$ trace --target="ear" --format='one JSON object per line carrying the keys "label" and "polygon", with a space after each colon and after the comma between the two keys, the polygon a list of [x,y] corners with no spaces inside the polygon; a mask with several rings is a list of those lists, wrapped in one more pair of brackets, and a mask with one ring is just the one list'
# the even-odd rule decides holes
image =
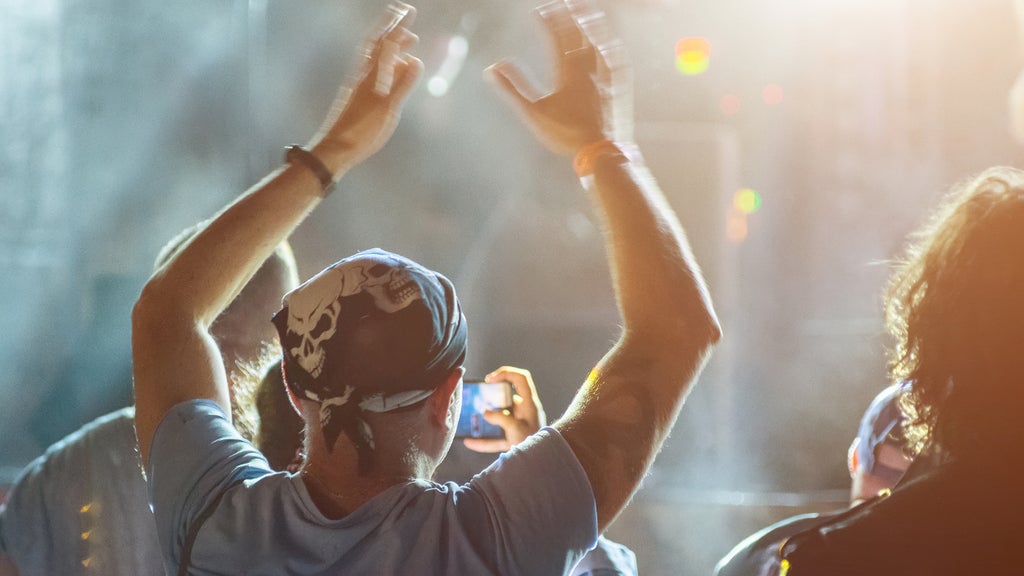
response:
{"label": "ear", "polygon": [[291,405],[294,410],[300,417],[303,416],[300,399],[295,395],[291,388],[285,383],[285,389],[287,393],[289,401]]}
{"label": "ear", "polygon": [[465,369],[460,366],[452,370],[446,378],[435,390],[429,400],[431,422],[446,432],[456,426],[459,414],[457,410],[461,405],[461,399],[458,395]]}

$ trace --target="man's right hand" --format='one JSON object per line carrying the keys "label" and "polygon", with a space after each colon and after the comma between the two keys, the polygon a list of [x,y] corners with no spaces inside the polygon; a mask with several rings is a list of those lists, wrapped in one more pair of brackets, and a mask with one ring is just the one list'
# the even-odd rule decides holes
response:
{"label": "man's right hand", "polygon": [[397,125],[403,103],[414,86],[423,68],[422,62],[407,51],[418,41],[418,37],[408,29],[415,17],[416,8],[401,2],[390,3],[384,22],[376,34],[371,37],[364,49],[360,68],[353,85],[342,88],[322,129],[310,144],[312,151],[328,168],[332,174],[338,175],[377,152],[388,140]]}
{"label": "man's right hand", "polygon": [[543,95],[528,79],[527,75],[513,62],[505,60],[491,66],[487,71],[499,90],[512,102],[530,128],[547,147],[559,154],[572,155],[586,145],[605,140],[623,143],[632,142],[632,95],[629,70],[621,43],[611,35],[600,10],[588,0],[557,0],[539,7],[536,12],[547,29],[554,45],[556,70],[555,89]]}
{"label": "man's right hand", "polygon": [[582,184],[592,196],[604,221],[603,231],[617,300],[622,316],[620,339],[596,366],[565,413],[553,426],[562,434],[589,478],[594,493],[600,532],[606,528],[632,497],[675,421],[683,401],[721,334],[705,285],[678,220],[652,177],[630,150],[632,137],[630,93],[623,47],[613,37],[603,14],[587,0],[559,0],[538,10],[556,49],[556,90],[542,96],[530,86],[519,69],[506,62],[491,68],[492,76],[517,107],[529,126],[551,150],[572,156]]}
{"label": "man's right hand", "polygon": [[488,423],[501,427],[505,434],[505,439],[490,439],[468,438],[464,439],[464,445],[473,451],[485,453],[503,452],[522,442],[547,424],[546,416],[530,372],[524,369],[507,366],[503,366],[484,377],[486,382],[508,382],[512,384],[516,392],[513,397],[513,405],[510,410],[498,411],[488,411],[483,414]]}

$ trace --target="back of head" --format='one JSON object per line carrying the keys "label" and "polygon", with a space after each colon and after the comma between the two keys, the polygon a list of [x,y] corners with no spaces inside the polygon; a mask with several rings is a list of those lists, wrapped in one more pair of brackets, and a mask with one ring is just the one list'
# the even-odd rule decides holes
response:
{"label": "back of head", "polygon": [[453,287],[445,277],[403,257],[377,249],[360,252],[333,265],[285,296],[283,309],[273,318],[281,340],[286,383],[298,398],[316,402],[326,448],[330,451],[343,432],[358,450],[360,473],[368,473],[372,466],[375,440],[370,422],[381,418],[366,415],[390,413],[422,403],[464,360],[466,352],[466,323]]}
{"label": "back of head", "polygon": [[859,427],[858,434],[850,447],[849,464],[852,479],[850,499],[854,502],[871,498],[883,490],[893,488],[900,481],[912,462],[903,428],[903,414],[899,404],[908,387],[900,385],[893,385],[886,388],[875,397],[863,415]]}
{"label": "back of head", "polygon": [[1024,339],[1024,198],[1024,172],[1010,168],[993,168],[957,188],[931,220],[917,235],[891,282],[887,297],[887,324],[896,342],[891,368],[895,379],[914,383],[907,402],[909,440],[919,449],[928,440],[959,458],[983,450],[1010,447],[1020,434],[1019,420],[1024,412],[1024,388],[1019,381],[1024,371],[1024,357],[1019,348]]}

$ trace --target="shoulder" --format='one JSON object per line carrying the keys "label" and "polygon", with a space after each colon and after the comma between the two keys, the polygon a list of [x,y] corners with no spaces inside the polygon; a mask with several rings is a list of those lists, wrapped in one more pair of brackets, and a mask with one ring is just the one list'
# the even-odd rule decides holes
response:
{"label": "shoulder", "polygon": [[132,412],[127,409],[102,416],[49,447],[46,452],[23,469],[10,490],[0,526],[3,545],[19,566],[32,567],[42,573],[64,573],[79,556],[79,537],[82,525],[113,527],[120,523],[128,529],[149,528],[148,507],[135,441]]}
{"label": "shoulder", "polygon": [[717,576],[743,576],[757,574],[768,574],[771,567],[778,565],[780,546],[793,536],[821,525],[829,521],[830,515],[823,516],[816,514],[802,514],[779,521],[749,536],[736,545],[727,555],[720,560],[713,573]]}
{"label": "shoulder", "polygon": [[16,507],[20,495],[34,488],[39,489],[53,485],[52,496],[70,496],[74,494],[73,486],[80,485],[98,473],[108,477],[124,470],[134,475],[140,472],[138,456],[135,446],[133,410],[128,408],[100,417],[47,448],[45,452],[22,470],[11,489],[9,502]]}
{"label": "shoulder", "polygon": [[625,545],[609,540],[602,536],[598,538],[597,546],[588,553],[572,572],[571,576],[636,576],[638,572],[636,554]]}
{"label": "shoulder", "polygon": [[593,496],[589,481],[583,468],[572,449],[559,431],[547,426],[507,452],[501,454],[498,459],[470,481],[468,487],[475,488],[491,483],[506,484],[513,483],[527,485],[561,484],[568,488],[578,488],[592,500]]}
{"label": "shoulder", "polygon": [[955,466],[944,468],[899,486],[890,494],[873,499],[815,530],[808,531],[791,539],[781,551],[789,563],[791,576],[822,573],[849,574],[867,572],[878,575],[916,573],[941,575],[971,573],[993,573],[985,565],[1000,573],[999,566],[1018,554],[1004,545],[1007,538],[1018,542],[1024,535],[1024,528],[1015,521],[1015,510],[1020,510],[1020,497],[979,481],[967,478],[964,473],[976,476],[976,472],[957,470]]}

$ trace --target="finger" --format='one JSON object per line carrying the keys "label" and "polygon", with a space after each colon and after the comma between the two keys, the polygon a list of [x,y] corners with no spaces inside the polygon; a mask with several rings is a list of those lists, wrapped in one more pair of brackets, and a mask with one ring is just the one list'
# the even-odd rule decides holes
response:
{"label": "finger", "polygon": [[394,42],[405,33],[414,20],[416,12],[415,8],[410,5],[400,2],[394,2],[389,5],[382,23],[377,29],[376,33],[371,36],[364,53],[371,62],[371,66],[380,54],[386,41]]}
{"label": "finger", "polygon": [[516,418],[527,423],[535,430],[547,425],[546,415],[531,374],[528,370],[509,366],[504,366],[488,375],[485,379],[489,381],[508,381],[516,388],[517,394],[513,399],[513,409]]}
{"label": "finger", "polygon": [[518,420],[507,410],[487,410],[483,412],[484,420],[489,423],[501,427],[505,432],[507,437],[513,431],[515,427],[519,425]]}
{"label": "finger", "polygon": [[384,97],[391,93],[392,88],[394,81],[396,68],[401,57],[399,45],[391,40],[385,39],[382,44],[381,50],[377,62],[377,73],[375,77],[375,83],[374,92],[379,96]]}
{"label": "finger", "polygon": [[393,34],[391,38],[399,47],[402,52],[407,52],[418,43],[419,37],[407,28],[402,27]]}
{"label": "finger", "polygon": [[571,15],[572,20],[584,36],[592,43],[596,45],[606,42],[612,38],[611,28],[603,11],[590,0],[566,0],[566,4]]}
{"label": "finger", "polygon": [[[377,95],[382,97],[392,93],[395,89],[396,78],[400,73],[399,69],[410,62],[412,56],[406,53],[418,40],[417,36],[405,27],[401,27],[384,37],[380,44],[381,48],[379,55],[375,64],[376,68],[374,91]],[[417,73],[412,79],[414,84]]]}
{"label": "finger", "polygon": [[499,368],[486,375],[484,379],[487,382],[510,382],[517,391],[521,388],[525,389],[529,373],[527,370],[507,365]]}
{"label": "finger", "polygon": [[405,55],[399,71],[396,75],[391,94],[392,98],[397,102],[402,102],[412,90],[415,86],[424,68],[422,61],[414,56],[409,55]]}
{"label": "finger", "polygon": [[513,384],[518,395],[522,398],[522,402],[521,406],[529,410],[535,410],[540,405],[539,398],[531,373],[527,370],[515,367],[508,366],[504,366],[488,375],[488,377],[493,377],[495,381],[505,380]]}
{"label": "finger", "polygon": [[465,438],[463,442],[467,448],[476,452],[487,453],[494,453],[503,452],[508,450],[512,447],[507,440],[469,438]]}
{"label": "finger", "polygon": [[555,49],[559,55],[564,55],[583,46],[586,39],[574,21],[573,16],[564,2],[560,0],[538,7],[535,12],[547,30],[552,40]]}
{"label": "finger", "polygon": [[611,86],[621,80],[627,80],[628,72],[627,60],[625,46],[621,41],[613,40],[599,46],[597,50],[599,55],[595,60],[596,65],[595,72],[598,81],[607,86]]}
{"label": "finger", "polygon": [[508,61],[503,61],[489,67],[485,71],[500,93],[504,94],[509,100],[523,112],[528,114],[534,103],[542,97],[540,92],[526,76],[524,72],[516,65]]}
{"label": "finger", "polygon": [[416,14],[416,9],[412,5],[399,1],[394,1],[389,4],[381,25],[378,29],[377,38],[383,38],[396,30],[401,26],[407,27],[412,25],[415,20]]}

